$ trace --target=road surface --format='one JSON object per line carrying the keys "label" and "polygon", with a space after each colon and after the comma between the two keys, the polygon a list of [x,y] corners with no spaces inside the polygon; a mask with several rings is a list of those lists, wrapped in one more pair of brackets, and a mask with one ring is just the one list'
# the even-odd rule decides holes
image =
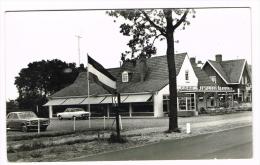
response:
{"label": "road surface", "polygon": [[173,160],[196,159],[215,159],[213,158],[222,159],[246,159],[252,157],[252,126],[248,126],[244,127],[221,132],[187,138],[176,140],[171,140],[163,141],[158,143],[130,149],[123,150],[121,151],[113,152],[75,159],[72,161],[104,161],[127,160]]}

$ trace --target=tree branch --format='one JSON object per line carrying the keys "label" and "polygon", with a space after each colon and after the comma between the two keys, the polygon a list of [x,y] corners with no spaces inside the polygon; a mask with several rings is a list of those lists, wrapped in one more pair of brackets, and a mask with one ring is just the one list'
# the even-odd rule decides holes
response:
{"label": "tree branch", "polygon": [[160,37],[159,36],[163,35],[162,34],[158,34],[160,35],[155,36],[154,41],[153,39],[152,46],[153,46],[156,39]]}
{"label": "tree branch", "polygon": [[167,36],[166,35],[165,29],[164,29],[161,27],[155,24],[150,18],[145,11],[141,10],[140,10],[143,15],[144,15],[147,20],[151,25],[152,26],[158,30],[159,31],[160,31],[163,36]]}
{"label": "tree branch", "polygon": [[187,15],[189,11],[189,9],[186,9],[182,17],[181,18],[173,27],[174,31],[178,26],[180,26],[183,21],[185,21]]}

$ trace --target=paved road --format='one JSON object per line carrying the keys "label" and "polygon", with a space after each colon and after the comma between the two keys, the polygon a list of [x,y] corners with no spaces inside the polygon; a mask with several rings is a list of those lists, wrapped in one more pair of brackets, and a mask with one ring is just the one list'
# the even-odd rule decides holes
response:
{"label": "paved road", "polygon": [[176,140],[165,141],[158,143],[141,147],[130,149],[114,152],[92,156],[78,159],[72,161],[95,161],[130,160],[172,160],[195,159],[237,159],[242,158],[244,159],[252,157],[252,126],[246,127],[215,133]]}

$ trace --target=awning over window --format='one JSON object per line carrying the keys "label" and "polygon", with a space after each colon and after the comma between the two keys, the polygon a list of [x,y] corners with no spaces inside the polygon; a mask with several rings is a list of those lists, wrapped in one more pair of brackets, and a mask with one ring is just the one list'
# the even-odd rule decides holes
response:
{"label": "awning over window", "polygon": [[52,99],[54,100],[50,100],[45,104],[42,106],[58,105],[60,105],[67,99]]}
{"label": "awning over window", "polygon": [[152,96],[152,94],[146,94],[144,95],[129,95],[123,102],[123,103],[127,103],[142,102],[147,102]]}
{"label": "awning over window", "polygon": [[82,103],[85,98],[70,98],[68,99],[61,104],[62,105],[76,105],[81,103],[81,101]]}
{"label": "awning over window", "polygon": [[88,104],[98,104],[102,102],[100,101],[102,101],[106,98],[104,97],[88,97],[90,98],[86,98],[83,102],[80,103],[85,105]]}
{"label": "awning over window", "polygon": [[[112,96],[107,96],[101,103],[101,104],[105,104],[112,103]],[[121,103],[129,96],[122,96],[120,97],[121,99]],[[113,103],[117,102],[117,97],[115,96],[113,96]]]}

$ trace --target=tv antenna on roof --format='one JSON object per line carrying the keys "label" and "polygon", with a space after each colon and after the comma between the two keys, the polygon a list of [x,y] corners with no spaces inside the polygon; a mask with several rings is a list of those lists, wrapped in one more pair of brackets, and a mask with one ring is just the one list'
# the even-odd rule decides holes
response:
{"label": "tv antenna on roof", "polygon": [[80,50],[80,39],[83,38],[79,35],[76,35],[76,36],[78,40],[78,55],[79,65],[80,67],[80,53],[81,55]]}

